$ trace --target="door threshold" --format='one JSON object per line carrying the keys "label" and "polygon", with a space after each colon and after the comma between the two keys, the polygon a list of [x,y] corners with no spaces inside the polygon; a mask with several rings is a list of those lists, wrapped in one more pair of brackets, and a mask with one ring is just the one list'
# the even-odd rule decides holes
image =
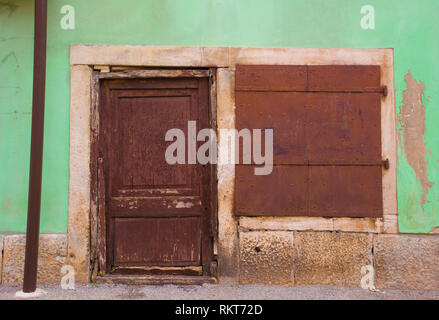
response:
{"label": "door threshold", "polygon": [[194,285],[213,284],[217,284],[217,279],[213,277],[203,276],[193,276],[171,275],[129,275],[111,274],[102,276],[98,276],[95,281],[98,284],[115,284],[138,285],[169,285],[167,284],[176,285]]}
{"label": "door threshold", "polygon": [[157,267],[154,266],[150,267],[115,267],[111,270],[111,274],[128,275],[170,275],[191,276],[202,276],[203,270],[201,266],[177,267]]}

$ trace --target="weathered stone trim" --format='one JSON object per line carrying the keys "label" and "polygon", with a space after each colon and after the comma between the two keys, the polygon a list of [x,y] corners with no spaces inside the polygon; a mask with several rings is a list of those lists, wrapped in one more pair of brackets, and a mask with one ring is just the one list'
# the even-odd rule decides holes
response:
{"label": "weathered stone trim", "polygon": [[[219,280],[221,284],[231,284],[236,283],[239,271],[239,249],[237,221],[234,215],[234,196],[235,168],[235,164],[217,164],[218,174],[218,244]],[[217,124],[218,130],[223,129],[235,129],[235,124],[234,71],[229,69],[219,68],[217,71]],[[227,141],[221,141],[221,135],[218,135],[218,155],[220,159],[222,155],[228,148]]]}
{"label": "weathered stone trim", "polygon": [[70,54],[70,65],[102,65],[127,66],[180,67],[190,66],[197,67],[220,67],[233,68],[237,64],[243,63],[248,64],[290,64],[295,65],[346,64],[381,65],[385,67],[393,67],[393,49],[329,49],[307,48],[268,48],[246,47],[196,47],[174,46],[141,46],[119,45],[94,45],[72,44]]}
{"label": "weathered stone trim", "polygon": [[94,45],[71,45],[70,61],[71,65],[98,65],[121,66],[142,66],[165,67],[181,67],[185,66],[198,67],[228,67],[228,48],[224,47],[190,47],[174,46],[170,47],[138,46],[116,46]]}
{"label": "weathered stone trim", "polygon": [[[39,247],[39,253],[37,283],[42,284],[59,284],[62,276],[61,272],[61,268],[67,264],[67,234],[44,234],[40,236]],[[12,235],[0,236],[1,240],[3,237],[3,259],[0,277],[2,280],[1,284],[6,284],[21,285],[23,282],[24,262],[26,235]]]}
{"label": "weathered stone trim", "polygon": [[284,231],[335,231],[346,232],[369,233],[398,233],[398,222],[397,215],[384,215],[384,218],[329,218],[307,217],[239,217],[239,229],[243,231],[248,230],[261,230]]}
{"label": "weathered stone trim", "polygon": [[92,79],[92,70],[89,66],[71,66],[71,95],[70,118],[70,131],[69,194],[68,240],[68,263],[73,266],[76,272],[76,281],[80,283],[89,283],[90,245],[90,147],[91,143],[90,138],[91,91]]}

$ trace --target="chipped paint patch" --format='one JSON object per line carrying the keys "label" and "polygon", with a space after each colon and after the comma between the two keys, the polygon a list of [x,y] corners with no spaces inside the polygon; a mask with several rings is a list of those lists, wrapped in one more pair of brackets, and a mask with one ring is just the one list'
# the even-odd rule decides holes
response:
{"label": "chipped paint patch", "polygon": [[173,203],[175,204],[175,208],[179,209],[182,208],[190,208],[194,207],[194,204],[190,202],[184,202],[174,201]]}
{"label": "chipped paint patch", "polygon": [[138,207],[138,202],[136,201],[130,201],[129,204],[129,209],[137,209]]}
{"label": "chipped paint patch", "polygon": [[408,164],[412,167],[421,185],[423,192],[420,197],[420,201],[423,212],[429,190],[433,187],[434,183],[430,181],[427,172],[427,167],[428,163],[425,159],[427,153],[431,155],[431,151],[427,149],[426,143],[424,143],[424,136],[426,132],[425,117],[426,109],[422,100],[425,90],[425,84],[421,81],[417,82],[413,77],[410,69],[405,77],[406,86],[407,88],[403,93],[403,97],[402,104],[398,118],[398,121],[401,126],[399,130],[399,141],[400,146],[404,151]]}

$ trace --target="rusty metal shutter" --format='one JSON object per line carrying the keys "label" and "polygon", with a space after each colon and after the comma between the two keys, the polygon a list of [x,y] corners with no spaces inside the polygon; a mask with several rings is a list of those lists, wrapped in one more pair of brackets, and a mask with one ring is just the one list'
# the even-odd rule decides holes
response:
{"label": "rusty metal shutter", "polygon": [[239,216],[297,216],[342,217],[379,217],[383,215],[382,194],[381,110],[382,89],[380,83],[380,66],[285,66],[263,65],[236,65],[236,129],[263,129],[272,128],[274,132],[274,165],[272,175],[254,176],[254,165],[243,165],[241,161],[236,167],[235,202],[235,214]]}

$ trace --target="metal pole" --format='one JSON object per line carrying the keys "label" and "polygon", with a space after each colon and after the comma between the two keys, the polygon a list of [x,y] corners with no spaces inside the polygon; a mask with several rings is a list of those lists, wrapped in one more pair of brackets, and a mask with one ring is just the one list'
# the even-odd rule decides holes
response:
{"label": "metal pole", "polygon": [[27,227],[23,287],[23,293],[31,293],[36,291],[39,239],[40,216],[41,198],[42,169],[43,151],[44,119],[45,93],[46,61],[47,14],[47,0],[35,0],[35,20],[34,43],[34,61],[33,84],[32,122],[31,141],[30,167],[29,186]]}

